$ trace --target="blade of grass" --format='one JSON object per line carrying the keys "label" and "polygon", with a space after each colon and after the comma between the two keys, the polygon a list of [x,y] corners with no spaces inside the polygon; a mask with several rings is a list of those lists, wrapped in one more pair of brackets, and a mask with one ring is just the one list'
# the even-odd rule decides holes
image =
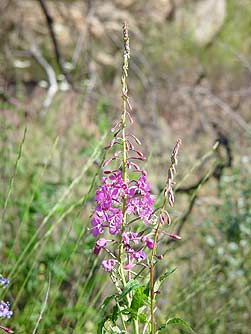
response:
{"label": "blade of grass", "polygon": [[3,209],[1,222],[4,223],[6,212],[8,205],[10,197],[12,193],[13,188],[17,173],[17,171],[20,159],[21,159],[23,150],[23,146],[25,142],[27,130],[27,127],[25,127],[23,134],[23,135],[19,148],[16,161],[15,162],[14,171],[12,176],[10,180],[7,195],[4,204]]}

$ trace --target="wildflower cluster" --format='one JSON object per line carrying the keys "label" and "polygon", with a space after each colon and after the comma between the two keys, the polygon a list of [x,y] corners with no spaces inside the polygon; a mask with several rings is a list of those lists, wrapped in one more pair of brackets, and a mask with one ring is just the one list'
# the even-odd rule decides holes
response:
{"label": "wildflower cluster", "polygon": [[[130,55],[129,40],[127,26],[125,23],[123,27],[124,50],[121,82],[122,86],[122,93],[123,109],[120,121],[112,128],[113,138],[109,145],[104,149],[113,152],[113,156],[103,163],[104,174],[101,184],[97,189],[95,196],[96,206],[92,217],[91,226],[92,236],[100,238],[96,241],[93,251],[95,255],[105,252],[109,255],[102,262],[102,268],[106,271],[111,273],[111,277],[120,294],[126,295],[126,303],[122,303],[121,298],[117,297],[120,301],[118,307],[120,311],[121,323],[125,332],[126,326],[123,314],[127,314],[126,322],[133,321],[134,333],[139,334],[139,308],[148,303],[150,309],[149,322],[142,313],[140,321],[145,323],[150,329],[151,333],[155,333],[154,309],[156,292],[154,288],[154,268],[160,256],[156,252],[160,234],[175,239],[181,239],[177,235],[160,231],[165,224],[170,225],[171,219],[165,207],[167,202],[173,207],[174,195],[173,191],[175,168],[177,161],[177,156],[181,142],[179,139],[174,148],[171,158],[171,165],[168,172],[168,176],[164,190],[164,198],[162,206],[154,210],[155,198],[151,193],[146,171],[140,167],[139,162],[144,161],[145,157],[138,147],[141,143],[137,137],[131,133],[126,131],[127,121],[133,123],[128,95],[128,90],[126,80]],[[149,284],[145,286],[138,286],[138,282],[131,283],[146,269],[149,273]],[[141,293],[142,305],[133,309],[138,302],[133,302],[136,294],[138,299]],[[130,284],[136,286],[142,290],[132,292]],[[118,318],[117,314],[113,315],[111,319]]]}
{"label": "wildflower cluster", "polygon": [[[132,232],[133,224],[138,220],[142,220],[146,227],[149,225],[153,211],[152,206],[154,202],[154,198],[150,193],[150,185],[147,183],[145,171],[140,171],[140,175],[138,179],[128,180],[123,180],[122,173],[119,169],[112,171],[105,171],[110,175],[102,179],[102,185],[97,189],[95,199],[97,204],[92,221],[92,232],[95,237],[102,233],[107,229],[111,237],[110,241],[102,238],[97,241],[94,250],[94,254],[99,254],[100,250],[107,247],[108,243],[112,244],[116,243],[115,236],[121,236],[117,241],[118,245],[122,237],[123,250],[128,254],[128,261],[126,269],[131,269],[133,265],[140,261],[145,260],[146,256],[142,249],[146,246],[149,249],[153,248],[153,240],[144,235],[144,231],[140,233]],[[115,256],[114,259],[103,261],[102,265],[105,270],[110,271],[116,262]],[[128,218],[131,217],[131,221],[128,221],[123,227],[123,216],[126,214]]]}
{"label": "wildflower cluster", "polygon": [[[0,301],[0,318],[9,318],[11,317],[13,313],[10,309],[10,303],[8,302]],[[1,275],[0,276],[0,285],[2,288],[6,288],[9,284],[9,280],[5,278]],[[1,325],[0,324],[0,329],[8,333],[12,333],[14,332],[10,329]]]}

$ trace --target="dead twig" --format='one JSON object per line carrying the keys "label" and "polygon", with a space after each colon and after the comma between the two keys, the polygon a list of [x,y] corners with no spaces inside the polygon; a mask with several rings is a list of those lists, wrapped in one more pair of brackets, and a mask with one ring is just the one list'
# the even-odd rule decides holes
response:
{"label": "dead twig", "polygon": [[41,53],[35,45],[33,45],[30,50],[30,53],[33,57],[43,69],[45,72],[49,83],[49,87],[47,93],[47,95],[43,103],[43,108],[48,108],[52,102],[53,98],[58,90],[58,86],[57,82],[56,75],[52,67],[45,59],[42,55]]}
{"label": "dead twig", "polygon": [[43,13],[46,19],[47,24],[50,35],[54,49],[55,54],[57,63],[59,68],[64,76],[68,83],[73,87],[73,85],[72,81],[69,77],[68,73],[65,71],[63,58],[61,53],[60,49],[56,36],[54,29],[54,22],[52,16],[51,16],[47,6],[45,0],[38,0],[39,3]]}
{"label": "dead twig", "polygon": [[251,133],[251,126],[242,118],[240,114],[236,113],[231,107],[231,106],[214,94],[208,89],[200,86],[199,86],[194,89],[195,94],[207,96],[212,104],[217,106],[221,109],[223,113],[237,123],[241,129],[242,128],[250,137]]}

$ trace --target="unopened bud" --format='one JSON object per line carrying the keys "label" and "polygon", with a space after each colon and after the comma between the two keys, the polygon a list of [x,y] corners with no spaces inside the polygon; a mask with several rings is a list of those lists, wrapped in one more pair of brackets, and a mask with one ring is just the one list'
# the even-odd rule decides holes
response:
{"label": "unopened bud", "polygon": [[171,238],[176,240],[180,240],[181,238],[181,237],[175,234],[173,234],[167,233],[167,235]]}

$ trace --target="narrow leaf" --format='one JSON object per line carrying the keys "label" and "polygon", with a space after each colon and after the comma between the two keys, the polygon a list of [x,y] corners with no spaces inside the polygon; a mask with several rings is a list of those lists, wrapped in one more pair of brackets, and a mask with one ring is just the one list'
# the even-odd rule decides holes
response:
{"label": "narrow leaf", "polygon": [[134,280],[130,280],[126,285],[124,288],[123,292],[122,293],[119,297],[119,301],[120,300],[130,292],[138,287],[139,285],[138,281]]}
{"label": "narrow leaf", "polygon": [[107,296],[104,300],[101,306],[101,309],[104,310],[110,302],[110,301],[114,299],[116,295],[114,293],[113,295]]}
{"label": "narrow leaf", "polygon": [[164,280],[169,276],[176,271],[177,268],[174,268],[166,272],[162,275],[161,275],[159,279],[160,281],[160,282]]}
{"label": "narrow leaf", "polygon": [[115,324],[118,318],[119,314],[119,309],[117,303],[113,308],[113,309],[112,313],[110,317],[111,321]]}
{"label": "narrow leaf", "polygon": [[175,318],[171,318],[166,321],[166,323],[161,325],[158,329],[159,330],[165,329],[168,325],[173,324],[178,324],[188,329],[194,333],[195,333],[189,324],[184,320],[178,317],[173,317]]}
{"label": "narrow leaf", "polygon": [[169,270],[159,277],[156,281],[154,287],[155,291],[158,291],[166,278],[170,276],[171,274],[175,272],[177,268],[172,268],[174,269]]}

